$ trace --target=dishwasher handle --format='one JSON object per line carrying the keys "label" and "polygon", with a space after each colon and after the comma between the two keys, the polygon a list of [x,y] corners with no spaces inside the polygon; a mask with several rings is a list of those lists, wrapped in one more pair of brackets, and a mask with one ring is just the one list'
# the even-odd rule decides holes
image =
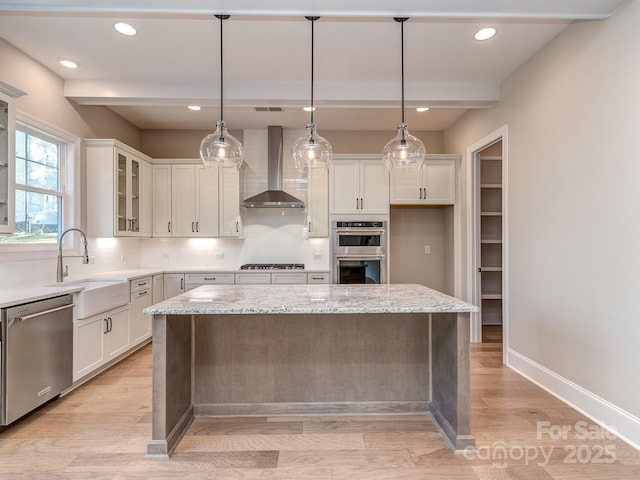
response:
{"label": "dishwasher handle", "polygon": [[24,316],[14,317],[14,320],[22,322],[27,320],[41,316],[71,308],[72,308],[76,305],[72,303],[73,304],[69,304],[54,308]]}

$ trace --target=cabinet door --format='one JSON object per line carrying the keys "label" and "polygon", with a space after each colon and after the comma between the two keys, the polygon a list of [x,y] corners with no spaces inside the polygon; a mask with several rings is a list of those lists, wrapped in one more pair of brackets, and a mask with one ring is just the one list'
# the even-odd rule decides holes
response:
{"label": "cabinet door", "polygon": [[130,335],[132,347],[133,346],[147,339],[151,336],[151,324],[152,316],[143,313],[144,309],[151,306],[152,302],[151,292],[150,288],[132,293],[129,308],[129,314],[131,335]]}
{"label": "cabinet door", "polygon": [[128,200],[129,194],[128,187],[128,159],[125,153],[117,149],[115,150],[116,168],[116,179],[115,183],[116,187],[115,192],[116,197],[115,222],[116,226],[115,231],[116,236],[128,236],[130,221],[128,209]]}
{"label": "cabinet door", "polygon": [[330,190],[330,212],[333,214],[354,214],[359,213],[360,202],[359,187],[360,183],[359,178],[359,160],[339,160],[332,163],[330,170],[331,181]]}
{"label": "cabinet door", "polygon": [[171,192],[171,200],[172,236],[176,237],[192,237],[195,233],[196,212],[195,205],[195,166],[191,165],[172,165]]}
{"label": "cabinet door", "polygon": [[407,167],[395,169],[394,173],[390,175],[390,204],[417,204],[421,203],[424,195],[422,180],[424,172],[414,167]]}
{"label": "cabinet door", "polygon": [[152,167],[150,163],[141,160],[140,165],[141,168],[140,173],[140,236],[145,237],[152,237],[152,227],[153,205],[152,200],[153,196],[152,175]]}
{"label": "cabinet door", "polygon": [[235,284],[271,284],[271,273],[241,273],[235,274]]}
{"label": "cabinet door", "polygon": [[172,178],[170,165],[154,165],[152,174],[153,180],[153,222],[153,228],[152,233],[153,237],[167,237],[171,236],[171,207],[172,195],[171,180]]}
{"label": "cabinet door", "polygon": [[243,237],[242,221],[240,213],[240,188],[239,171],[232,168],[221,168],[219,174],[220,192],[219,203],[219,236],[224,237]]}
{"label": "cabinet door", "polygon": [[455,204],[455,162],[451,160],[430,160],[425,162],[422,168],[424,170],[425,204]]}
{"label": "cabinet door", "polygon": [[10,97],[0,93],[0,233],[14,233],[15,227],[15,209],[13,205],[14,199],[14,177],[13,168],[15,156],[15,138],[14,109],[13,101]]}
{"label": "cabinet door", "polygon": [[328,173],[326,169],[322,168],[310,168],[308,171],[308,188],[307,211],[307,225],[309,237],[327,237],[329,233],[328,187]]}
{"label": "cabinet door", "polygon": [[307,284],[307,274],[302,272],[290,273],[282,273],[279,272],[271,274],[271,284]]}
{"label": "cabinet door", "polygon": [[164,299],[164,278],[163,274],[157,274],[153,275],[152,282],[152,304],[156,304],[162,302]]}
{"label": "cabinet door", "polygon": [[130,338],[129,315],[128,308],[124,308],[111,311],[104,314],[108,326],[107,331],[104,336],[105,346],[105,356],[107,361],[112,359],[125,352],[129,347],[131,343]]}
{"label": "cabinet door", "polygon": [[127,228],[129,236],[139,236],[141,233],[141,214],[142,208],[141,195],[142,187],[141,183],[142,173],[142,161],[129,157],[127,163]]}
{"label": "cabinet door", "polygon": [[169,299],[178,295],[184,293],[184,274],[164,274],[164,299]]}
{"label": "cabinet door", "polygon": [[389,214],[389,174],[387,169],[381,160],[362,160],[360,164],[360,208],[359,213],[374,214]]}
{"label": "cabinet door", "polygon": [[73,377],[74,382],[86,375],[100,366],[105,362],[105,354],[103,344],[103,340],[106,330],[106,323],[102,315],[98,315],[86,319],[74,321],[74,330]]}
{"label": "cabinet door", "polygon": [[202,166],[197,166],[195,180],[195,226],[193,236],[198,236],[213,237],[218,236],[218,224],[219,190],[218,168],[210,168]]}

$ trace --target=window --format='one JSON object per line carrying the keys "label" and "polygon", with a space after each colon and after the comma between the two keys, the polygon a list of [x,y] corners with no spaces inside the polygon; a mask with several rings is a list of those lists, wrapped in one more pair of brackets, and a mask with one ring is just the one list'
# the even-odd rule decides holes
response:
{"label": "window", "polygon": [[67,154],[68,142],[26,126],[18,125],[16,130],[15,157],[15,234],[2,237],[1,242],[11,244],[56,243],[59,235],[63,229],[63,206],[65,202],[65,180],[64,170]]}

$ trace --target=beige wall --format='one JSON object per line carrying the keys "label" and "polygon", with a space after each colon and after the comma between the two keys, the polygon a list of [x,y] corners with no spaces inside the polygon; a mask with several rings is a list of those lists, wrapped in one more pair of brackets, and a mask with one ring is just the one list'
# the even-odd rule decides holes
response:
{"label": "beige wall", "polygon": [[80,138],[115,138],[135,148],[140,148],[140,131],[133,125],[105,107],[97,107],[77,106],[65,98],[63,80],[52,72],[5,41],[0,38],[0,80],[28,94],[16,100],[16,110],[68,132]]}
{"label": "beige wall", "polygon": [[[466,149],[503,125],[508,125],[508,287],[509,349],[549,370],[546,379],[558,375],[606,401],[590,412],[602,420],[601,413],[622,410],[640,417],[640,377],[636,372],[639,355],[640,324],[637,307],[640,235],[638,181],[640,173],[636,141],[640,130],[640,49],[640,1],[632,0],[620,7],[609,20],[574,23],[502,84],[500,103],[491,110],[470,112],[443,134],[445,150],[465,153]],[[627,435],[640,445],[640,422],[636,418],[633,431]],[[467,174],[463,166],[462,184],[464,188]],[[558,382],[546,385],[557,392]],[[574,393],[567,382],[561,386]]]}
{"label": "beige wall", "polygon": [[[449,294],[453,294],[452,284],[453,270],[452,257],[453,231],[451,231],[453,207],[431,208],[393,207],[390,212],[389,229],[389,255],[391,260],[389,278],[391,283],[418,283]],[[425,254],[425,248],[428,244],[431,253]]]}
{"label": "beige wall", "polygon": [[[200,141],[212,131],[189,130],[143,130],[141,134],[141,150],[154,158],[198,158]],[[334,153],[341,154],[381,154],[386,143],[396,134],[392,131],[323,131],[322,134],[332,145]],[[424,142],[428,153],[443,153],[443,141],[442,132],[411,132]],[[231,131],[232,135],[242,141],[243,137],[242,131]],[[301,129],[300,134],[305,132]]]}

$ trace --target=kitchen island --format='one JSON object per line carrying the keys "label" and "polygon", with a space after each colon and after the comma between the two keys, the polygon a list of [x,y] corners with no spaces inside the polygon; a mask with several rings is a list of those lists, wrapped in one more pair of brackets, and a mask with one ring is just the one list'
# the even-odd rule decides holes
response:
{"label": "kitchen island", "polygon": [[470,429],[469,316],[477,307],[420,285],[326,285],[213,285],[203,286],[146,309],[145,313],[153,315],[153,432],[147,448],[148,457],[166,457],[172,453],[195,416],[383,414],[430,413],[453,450],[461,450],[475,444]]}

